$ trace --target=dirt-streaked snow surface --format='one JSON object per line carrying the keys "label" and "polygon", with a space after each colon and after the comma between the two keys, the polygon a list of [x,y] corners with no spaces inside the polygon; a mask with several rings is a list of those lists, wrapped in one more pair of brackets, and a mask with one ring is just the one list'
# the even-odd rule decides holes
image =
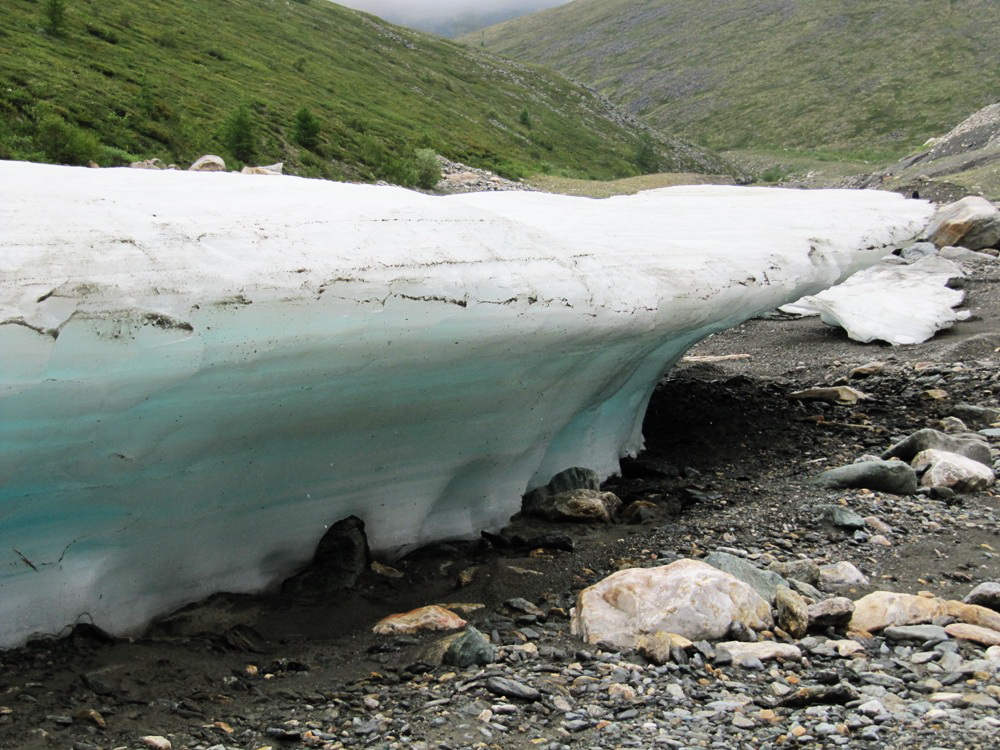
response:
{"label": "dirt-streaked snow surface", "polygon": [[154,615],[218,591],[258,591],[305,564],[328,525],[351,514],[364,518],[373,549],[396,550],[501,526],[518,508],[521,493],[570,465],[590,466],[609,476],[622,456],[642,448],[641,418],[660,375],[699,339],[784,303],[826,288],[920,233],[932,210],[928,204],[878,192],[799,191],[711,186],[669,189],[600,201],[537,193],[502,193],[433,197],[395,188],[233,174],[82,169],[0,162],[0,624],[0,647],[20,644],[33,633],[55,632],[83,616],[115,634],[140,628]]}

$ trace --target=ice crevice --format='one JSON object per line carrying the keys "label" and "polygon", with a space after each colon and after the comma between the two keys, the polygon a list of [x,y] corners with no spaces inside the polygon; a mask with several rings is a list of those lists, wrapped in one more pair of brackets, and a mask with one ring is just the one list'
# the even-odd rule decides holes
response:
{"label": "ice crevice", "polygon": [[[389,552],[501,526],[518,508],[522,493],[571,465],[589,466],[605,476],[617,471],[619,457],[642,449],[641,420],[659,377],[696,341],[766,310],[827,288],[920,234],[932,212],[928,204],[874,191],[797,191],[709,186],[673,188],[602,201],[526,192],[428,196],[396,188],[229,174],[80,169],[0,161],[0,640],[0,646],[18,645],[36,633],[56,633],[84,612],[109,632],[131,633],[157,614],[218,591],[260,591],[307,563],[327,526],[351,514],[364,519],[372,548]],[[58,562],[31,570],[25,560]]]}

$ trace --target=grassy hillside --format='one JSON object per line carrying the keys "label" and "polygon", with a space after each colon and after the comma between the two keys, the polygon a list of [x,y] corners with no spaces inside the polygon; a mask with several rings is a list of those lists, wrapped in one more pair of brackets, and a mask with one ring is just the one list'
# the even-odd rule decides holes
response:
{"label": "grassy hillside", "polygon": [[519,59],[544,64],[590,84],[653,125],[718,149],[800,149],[837,156],[881,159],[899,156],[985,105],[1000,99],[1000,57],[996,49],[1000,4],[994,0],[852,0],[846,3],[803,0],[576,0],[568,5],[515,20],[464,37],[467,42]]}
{"label": "grassy hillside", "polygon": [[643,149],[652,150],[656,167],[705,171],[725,169],[721,161],[696,148],[649,132],[588,90],[559,76],[444,40],[397,27],[323,0],[156,0],[5,0],[0,19],[0,158],[110,165],[151,157],[186,165],[203,153],[220,153],[230,162],[263,163],[285,161],[287,171],[308,175],[417,184],[423,162],[415,153],[423,148],[513,177],[542,171],[608,179],[643,172]]}

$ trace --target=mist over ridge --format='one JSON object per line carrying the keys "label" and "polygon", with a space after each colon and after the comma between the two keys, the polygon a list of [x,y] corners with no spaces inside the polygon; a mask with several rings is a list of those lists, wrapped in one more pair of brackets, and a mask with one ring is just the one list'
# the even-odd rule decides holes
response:
{"label": "mist over ridge", "polygon": [[420,0],[335,0],[341,5],[374,14],[392,22],[422,30],[449,36],[465,33],[513,18],[565,4],[571,0],[438,0],[431,5]]}

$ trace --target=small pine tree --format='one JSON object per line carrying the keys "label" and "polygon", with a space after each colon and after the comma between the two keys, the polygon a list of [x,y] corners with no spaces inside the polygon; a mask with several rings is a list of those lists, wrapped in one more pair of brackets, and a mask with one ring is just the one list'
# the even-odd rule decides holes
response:
{"label": "small pine tree", "polygon": [[223,127],[223,142],[228,151],[238,160],[248,164],[253,160],[256,152],[255,141],[255,129],[253,120],[249,109],[245,104],[241,104],[226,121]]}
{"label": "small pine tree", "polygon": [[530,115],[527,109],[523,108],[519,116],[519,122],[525,127],[530,129],[532,126]]}
{"label": "small pine tree", "polygon": [[311,112],[307,107],[302,107],[295,115],[295,119],[292,136],[294,141],[303,147],[310,150],[315,150],[319,144],[320,122]]}
{"label": "small pine tree", "polygon": [[61,36],[64,31],[66,18],[66,4],[65,0],[45,0],[43,8],[45,19],[45,30],[50,34],[54,36]]}

